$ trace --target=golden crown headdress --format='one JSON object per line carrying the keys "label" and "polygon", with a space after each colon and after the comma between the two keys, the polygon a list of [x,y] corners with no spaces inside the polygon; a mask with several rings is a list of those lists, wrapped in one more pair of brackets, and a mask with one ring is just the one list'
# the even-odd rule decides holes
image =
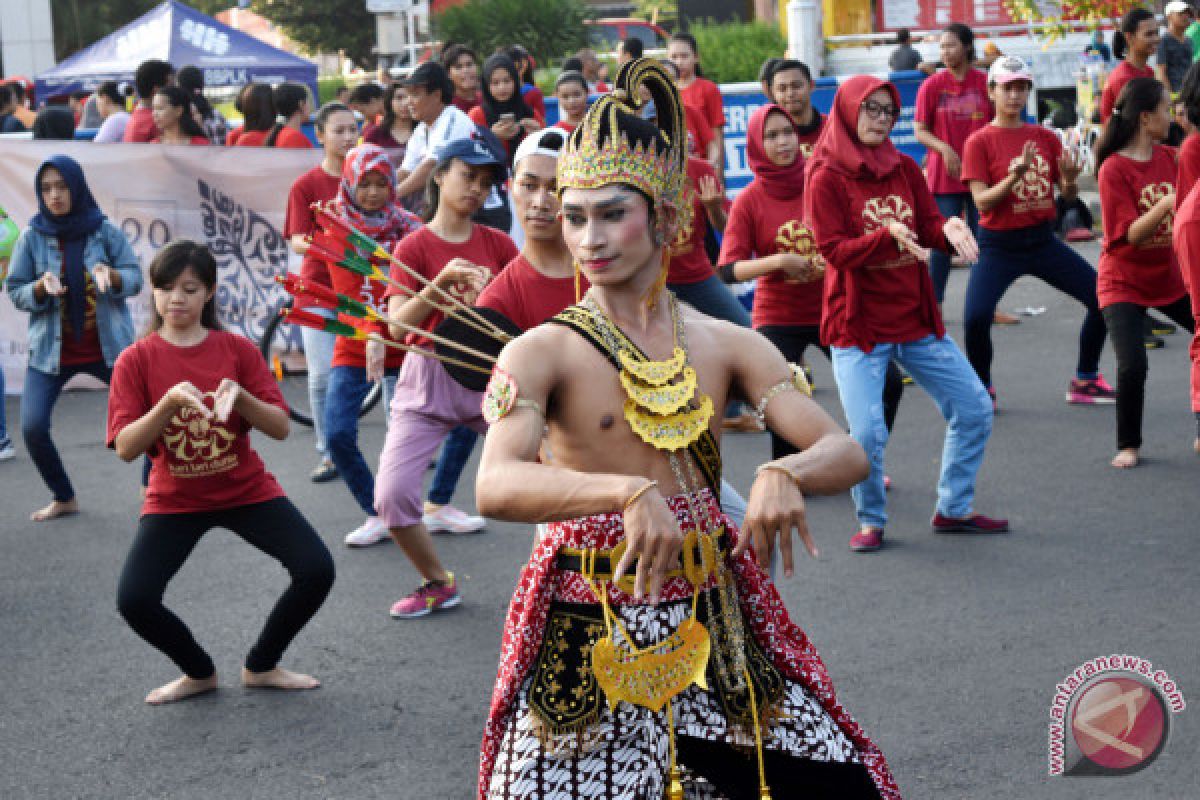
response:
{"label": "golden crown headdress", "polygon": [[[688,201],[687,158],[687,134],[681,98],[669,75],[656,59],[643,58],[626,63],[619,71],[611,94],[600,97],[589,109],[584,120],[568,138],[558,162],[557,181],[559,193],[568,188],[591,189],[618,183],[629,185],[645,194],[652,201],[660,227],[670,223],[664,209],[673,209],[669,229],[663,228],[664,241],[670,243],[677,232],[690,231],[692,204]],[[642,118],[637,111],[645,104],[640,91],[644,86],[655,106],[657,126]]]}

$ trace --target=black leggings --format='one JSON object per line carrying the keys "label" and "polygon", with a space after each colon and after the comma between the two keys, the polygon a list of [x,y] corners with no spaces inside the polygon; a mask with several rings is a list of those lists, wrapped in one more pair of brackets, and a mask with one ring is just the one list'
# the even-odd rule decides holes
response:
{"label": "black leggings", "polygon": [[[765,774],[775,800],[877,800],[881,795],[863,764],[849,762],[817,761],[771,750],[764,750]],[[703,777],[728,800],[757,800],[760,796],[756,756],[752,747],[748,753],[725,744],[681,736],[676,739],[679,763]]]}
{"label": "black leggings", "polygon": [[[800,364],[808,345],[816,347],[830,360],[830,349],[820,343],[819,326],[763,326],[755,329],[775,345],[790,363]],[[904,390],[902,374],[893,362],[889,362],[883,392],[884,415],[887,431],[892,430],[899,403]],[[787,456],[798,451],[790,443],[771,432],[772,460]]]}
{"label": "black leggings", "polygon": [[211,659],[193,637],[186,625],[161,603],[165,589],[204,534],[214,527],[227,528],[255,547],[281,562],[291,577],[291,584],[277,601],[257,641],[246,656],[245,667],[252,672],[266,672],[276,667],[286,647],[321,606],[333,583],[335,572],[332,556],[313,528],[285,496],[260,503],[220,511],[143,515],[119,580],[117,603],[119,611],[136,633],[175,662],[186,675],[196,680],[212,676],[216,669]]}
{"label": "black leggings", "polygon": [[[1132,303],[1116,303],[1105,307],[1102,311],[1117,360],[1117,397],[1116,404],[1117,426],[1117,449],[1139,448],[1142,443],[1142,428],[1145,382],[1148,369],[1148,362],[1144,340],[1144,329],[1147,307]],[[1189,299],[1186,295],[1175,302],[1156,308],[1174,322],[1194,333],[1194,324]]]}

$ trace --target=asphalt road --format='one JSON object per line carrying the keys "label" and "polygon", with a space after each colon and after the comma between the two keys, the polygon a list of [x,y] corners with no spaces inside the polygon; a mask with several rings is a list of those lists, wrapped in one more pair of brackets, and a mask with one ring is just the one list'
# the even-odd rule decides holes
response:
{"label": "asphalt road", "polygon": [[[845,545],[855,526],[848,496],[811,501],[811,524],[823,552],[781,587],[788,607],[820,649],[844,703],[882,747],[907,798],[1195,798],[1200,784],[1200,711],[1189,708],[1173,718],[1171,738],[1159,760],[1140,773],[1120,778],[1048,778],[1047,727],[1055,684],[1087,659],[1112,653],[1140,655],[1170,673],[1187,696],[1200,691],[1197,490],[1200,461],[1192,452],[1193,420],[1187,404],[1187,338],[1179,333],[1151,355],[1143,466],[1126,474],[1107,466],[1115,445],[1113,410],[1065,405],[1081,310],[1036,281],[1024,279],[1012,289],[1001,307],[1046,306],[1045,313],[995,333],[1001,410],[979,483],[977,510],[1011,517],[1013,533],[985,538],[933,535],[928,529],[944,424],[921,390],[907,392],[888,454],[892,490],[887,549],[875,555],[852,554]],[[291,695],[245,691],[235,684],[240,661],[286,577],[275,563],[224,531],[205,537],[166,596],[215,658],[223,684],[217,693],[161,709],[142,705],[145,692],[177,675],[173,665],[129,631],[115,611],[115,584],[138,514],[137,472],[102,447],[104,392],[65,394],[54,416],[54,431],[85,513],[46,525],[25,521],[48,497],[25,452],[0,469],[0,670],[4,688],[0,730],[0,796],[7,798],[381,798],[448,800],[472,796],[479,740],[494,675],[504,609],[532,537],[529,527],[495,523],[483,535],[438,539],[445,560],[461,577],[464,602],[458,610],[417,621],[393,621],[385,611],[417,582],[414,572],[392,544],[349,552],[341,537],[362,520],[340,483],[315,486],[305,477],[314,461],[311,433],[298,428],[287,442],[256,441],[269,467],[324,537],[337,560],[338,580],[326,605],[290,649],[284,665],[316,674],[325,682],[319,691]],[[727,475],[744,490],[769,449],[765,435],[726,437]],[[814,357],[818,401],[841,416],[828,364]],[[959,337],[965,272],[953,273],[947,311],[952,334]],[[379,411],[369,417],[362,432],[373,461],[384,433]],[[464,480],[455,502],[472,509],[472,482]],[[18,402],[7,402],[10,429],[19,429]],[[1116,377],[1110,350],[1103,370]]]}

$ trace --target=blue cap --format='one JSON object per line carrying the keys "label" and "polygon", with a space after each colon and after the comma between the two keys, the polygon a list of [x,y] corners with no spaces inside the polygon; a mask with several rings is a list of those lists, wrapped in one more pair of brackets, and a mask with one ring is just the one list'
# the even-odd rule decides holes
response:
{"label": "blue cap", "polygon": [[476,166],[490,165],[496,167],[496,179],[498,183],[506,179],[507,173],[506,163],[507,159],[506,151],[498,138],[489,129],[478,126],[470,136],[445,142],[436,149],[435,153],[439,166],[452,159],[458,159],[468,164]]}

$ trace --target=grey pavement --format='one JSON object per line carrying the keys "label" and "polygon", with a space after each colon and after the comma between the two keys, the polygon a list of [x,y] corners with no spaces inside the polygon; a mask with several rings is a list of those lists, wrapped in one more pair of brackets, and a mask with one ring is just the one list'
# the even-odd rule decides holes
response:
{"label": "grey pavement", "polygon": [[[1046,307],[1046,313],[994,332],[1001,409],[979,483],[978,511],[1011,517],[1013,533],[986,537],[932,535],[929,526],[944,423],[921,390],[907,391],[887,458],[893,485],[886,550],[863,556],[845,548],[855,525],[848,496],[811,500],[811,524],[822,553],[781,586],[788,607],[821,651],[844,703],[886,753],[906,798],[1195,798],[1200,784],[1200,710],[1189,708],[1173,718],[1171,738],[1161,758],[1139,774],[1118,778],[1048,778],[1047,727],[1055,683],[1092,657],[1116,653],[1142,656],[1170,673],[1189,699],[1200,696],[1197,488],[1200,460],[1192,451],[1186,334],[1169,335],[1167,349],[1151,353],[1143,466],[1128,473],[1113,471],[1114,419],[1111,407],[1068,407],[1062,398],[1073,367],[1081,309],[1034,280],[1024,278],[1011,289],[1001,308]],[[321,690],[298,694],[245,691],[235,684],[240,661],[286,577],[278,565],[223,530],[206,536],[168,591],[166,602],[184,618],[217,662],[223,688],[214,694],[160,709],[142,705],[146,691],[177,676],[174,666],[130,632],[114,610],[115,582],[136,523],[138,470],[102,448],[105,393],[80,391],[63,396],[53,427],[85,512],[71,519],[38,525],[25,520],[49,498],[18,441],[18,460],[0,465],[0,670],[4,686],[0,731],[0,798],[376,798],[454,800],[473,796],[480,735],[495,672],[503,613],[532,536],[529,526],[493,523],[483,535],[438,538],[441,554],[462,580],[462,607],[418,621],[393,621],[386,608],[416,584],[416,575],[394,544],[350,552],[340,540],[361,518],[342,484],[312,485],[306,477],[315,460],[310,432],[300,428],[283,444],[257,439],[261,454],[334,553],[339,577],[328,602],[287,653],[284,665],[320,676]],[[744,492],[769,446],[763,435],[726,436],[727,474]],[[827,362],[814,354],[818,402],[841,417]],[[946,309],[952,333],[959,338],[965,271],[955,270]],[[373,462],[384,434],[377,410],[364,422],[363,439]],[[471,480],[464,480],[455,502],[473,509]],[[9,429],[19,430],[18,401],[7,400]],[[1111,351],[1105,350],[1104,372],[1114,379]]]}

